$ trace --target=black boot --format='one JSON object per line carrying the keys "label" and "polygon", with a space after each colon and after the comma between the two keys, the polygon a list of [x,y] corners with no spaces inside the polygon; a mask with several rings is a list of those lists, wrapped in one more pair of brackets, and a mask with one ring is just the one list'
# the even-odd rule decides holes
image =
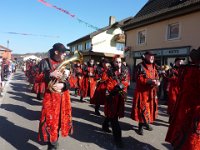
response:
{"label": "black boot", "polygon": [[105,118],[104,123],[103,121],[102,129],[104,132],[111,133],[111,130],[109,128],[109,122],[110,122],[109,118]]}
{"label": "black boot", "polygon": [[39,100],[43,100],[44,96],[44,94],[42,93],[38,93],[37,96],[38,101]]}
{"label": "black boot", "polygon": [[58,142],[52,142],[54,143],[48,142],[48,149],[46,150],[57,150],[59,145]]}
{"label": "black boot", "polygon": [[100,112],[97,110],[95,110],[95,114],[98,116],[101,116]]}
{"label": "black boot", "polygon": [[102,129],[104,132],[111,133],[111,130],[107,127],[102,127]]}
{"label": "black boot", "polygon": [[124,146],[123,142],[122,141],[122,140],[118,141],[115,141],[116,146],[119,148],[123,148]]}
{"label": "black boot", "polygon": [[118,118],[112,118],[111,120],[111,124],[113,133],[114,141],[117,147],[119,148],[123,148],[124,146],[122,140],[122,133],[121,128],[119,124]]}
{"label": "black boot", "polygon": [[138,129],[138,133],[139,135],[143,135],[143,123],[139,123]]}
{"label": "black boot", "polygon": [[99,116],[101,115],[99,111],[100,105],[95,105],[95,113],[98,117]]}
{"label": "black boot", "polygon": [[145,125],[147,130],[152,131],[154,129],[149,125],[151,124],[147,124]]}
{"label": "black boot", "polygon": [[80,102],[84,102],[83,99],[83,97],[80,97]]}
{"label": "black boot", "polygon": [[75,89],[74,97],[75,96],[76,98],[78,94],[77,93],[77,89]]}

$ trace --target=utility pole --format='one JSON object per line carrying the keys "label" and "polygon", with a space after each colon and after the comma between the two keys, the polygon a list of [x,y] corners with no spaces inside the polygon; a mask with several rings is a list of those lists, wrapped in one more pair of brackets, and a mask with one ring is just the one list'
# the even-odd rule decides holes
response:
{"label": "utility pole", "polygon": [[9,40],[7,40],[7,47],[9,50]]}

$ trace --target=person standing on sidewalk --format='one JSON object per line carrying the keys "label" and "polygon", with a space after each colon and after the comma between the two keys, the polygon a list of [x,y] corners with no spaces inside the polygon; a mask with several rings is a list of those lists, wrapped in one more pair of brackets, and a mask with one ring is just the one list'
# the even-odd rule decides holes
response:
{"label": "person standing on sidewalk", "polygon": [[132,109],[131,118],[134,120],[139,122],[138,129],[138,133],[139,135],[143,135],[143,127],[145,126],[147,130],[149,130],[150,131],[154,129],[149,125],[156,119],[158,108],[158,102],[157,93],[158,87],[160,84],[158,73],[156,69],[156,65],[154,62],[154,54],[151,52],[146,52],[144,55],[144,60],[140,63],[138,65],[136,71],[136,88],[134,92],[133,104]]}
{"label": "person standing on sidewalk", "polygon": [[65,59],[67,50],[64,45],[60,43],[55,43],[57,44],[54,44],[52,49],[49,50],[50,56],[50,57],[47,61],[47,59],[42,62],[41,66],[43,69],[44,75],[43,77],[45,80],[46,87],[48,87],[49,82],[53,80],[53,79],[57,79],[58,83],[57,81],[53,86],[54,91],[53,91],[48,88],[46,88],[42,105],[42,109],[39,127],[39,141],[43,141],[48,143],[48,150],[55,150],[58,148],[58,144],[59,132],[61,129],[61,135],[64,137],[68,136],[73,131],[72,128],[72,122],[71,105],[69,89],[70,87],[68,80],[59,80],[63,77],[63,73],[55,68]]}

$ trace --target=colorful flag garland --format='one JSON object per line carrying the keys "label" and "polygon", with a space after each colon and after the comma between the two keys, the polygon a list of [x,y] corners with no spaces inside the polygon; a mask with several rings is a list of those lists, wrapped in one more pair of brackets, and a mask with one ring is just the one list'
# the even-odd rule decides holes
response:
{"label": "colorful flag garland", "polygon": [[33,34],[29,33],[25,33],[13,32],[5,32],[3,33],[11,34],[15,34],[27,36],[37,36],[44,37],[55,38],[59,38],[59,36],[49,35]]}
{"label": "colorful flag garland", "polygon": [[73,18],[77,19],[80,23],[83,23],[88,27],[92,28],[96,30],[99,30],[99,28],[88,23],[80,19],[73,14],[72,14],[68,11],[62,8],[60,8],[47,2],[44,0],[37,0],[46,6],[49,7],[54,8],[72,17]]}

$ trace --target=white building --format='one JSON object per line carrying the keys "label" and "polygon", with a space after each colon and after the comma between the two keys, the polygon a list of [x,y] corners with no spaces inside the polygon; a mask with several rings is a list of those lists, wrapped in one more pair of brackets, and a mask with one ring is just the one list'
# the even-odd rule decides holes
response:
{"label": "white building", "polygon": [[86,61],[91,58],[98,60],[102,57],[106,57],[110,58],[117,54],[121,55],[123,57],[125,41],[125,36],[123,32],[120,27],[130,18],[128,18],[118,22],[115,22],[115,17],[111,16],[109,19],[109,26],[99,29],[99,30],[87,35],[72,42],[67,44],[67,45],[70,49],[71,52],[75,52],[73,51],[78,50],[82,52],[84,56],[84,61]]}

